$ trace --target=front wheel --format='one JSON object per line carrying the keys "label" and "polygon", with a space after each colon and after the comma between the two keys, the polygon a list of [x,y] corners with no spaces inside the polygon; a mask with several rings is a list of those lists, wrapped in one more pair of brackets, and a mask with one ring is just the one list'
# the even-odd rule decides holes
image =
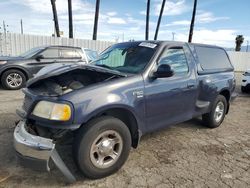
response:
{"label": "front wheel", "polygon": [[212,105],[212,109],[210,113],[204,114],[202,117],[203,121],[205,124],[207,126],[211,128],[215,128],[220,126],[224,119],[226,112],[228,104],[226,98],[224,96],[220,95],[218,95],[218,96]]}
{"label": "front wheel", "polygon": [[83,126],[76,135],[75,142],[73,147],[74,157],[78,167],[85,177],[92,179],[102,178],[111,174],[119,170],[126,161],[130,151],[131,145],[131,135],[129,130],[127,126],[120,120],[114,117],[104,116],[93,120],[86,125]]}
{"label": "front wheel", "polygon": [[15,69],[10,69],[12,70],[8,70],[3,73],[1,79],[2,84],[5,89],[14,90],[20,89],[21,88],[25,85],[26,81],[26,78],[24,74],[20,71]]}

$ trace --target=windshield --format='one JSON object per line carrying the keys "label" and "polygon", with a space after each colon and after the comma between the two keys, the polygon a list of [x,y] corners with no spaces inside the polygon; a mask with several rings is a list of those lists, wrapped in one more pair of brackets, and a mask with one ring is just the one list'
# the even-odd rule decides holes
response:
{"label": "windshield", "polygon": [[29,58],[33,56],[43,49],[44,48],[38,47],[34,48],[32,48],[32,49],[20,55],[20,57]]}
{"label": "windshield", "polygon": [[153,56],[156,50],[157,46],[157,44],[149,42],[134,42],[130,43],[123,43],[114,45],[109,48],[102,53],[92,64],[115,70],[126,73],[130,73],[134,74],[142,72]]}
{"label": "windshield", "polygon": [[90,50],[86,49],[85,48],[86,55],[88,59],[88,60],[92,61],[96,59],[98,57],[98,53],[95,51]]}

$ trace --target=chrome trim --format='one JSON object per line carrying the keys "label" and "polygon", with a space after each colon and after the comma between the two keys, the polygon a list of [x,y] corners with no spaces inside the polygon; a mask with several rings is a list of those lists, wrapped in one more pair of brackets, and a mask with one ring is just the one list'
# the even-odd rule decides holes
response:
{"label": "chrome trim", "polygon": [[50,158],[63,174],[66,178],[66,180],[70,183],[74,183],[76,180],[72,173],[70,171],[64,163],[59,155],[56,150],[52,139],[50,139],[30,134],[26,129],[27,127],[25,122],[24,121],[20,121],[17,125],[14,131],[14,146],[17,152],[21,155],[25,157],[29,157],[35,159],[43,160],[47,163],[46,164],[47,171],[50,171],[49,162]]}
{"label": "chrome trim", "polygon": [[30,157],[38,159],[47,161],[47,170],[50,171],[48,163],[54,149],[55,149],[55,145],[53,142],[53,140],[34,135],[30,134],[26,129],[26,126],[24,121],[20,121],[16,127],[14,133],[14,146],[17,152],[26,157]]}

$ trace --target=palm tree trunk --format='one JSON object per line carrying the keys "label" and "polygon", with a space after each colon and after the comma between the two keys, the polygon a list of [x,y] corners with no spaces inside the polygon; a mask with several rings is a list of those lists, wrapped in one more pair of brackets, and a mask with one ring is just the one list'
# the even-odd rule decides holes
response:
{"label": "palm tree trunk", "polygon": [[94,25],[93,32],[93,40],[96,40],[97,38],[97,32],[98,24],[99,12],[100,0],[96,0],[96,4],[95,15]]}
{"label": "palm tree trunk", "polygon": [[72,0],[68,0],[68,11],[69,25],[69,38],[73,38],[73,25],[72,10]]}
{"label": "palm tree trunk", "polygon": [[60,33],[58,19],[56,7],[55,1],[57,0],[51,0],[52,9],[53,13],[54,26],[55,28],[57,38],[58,37],[60,37]]}
{"label": "palm tree trunk", "polygon": [[192,42],[193,32],[195,19],[196,11],[197,4],[197,0],[194,0],[193,10],[191,22],[190,26],[189,37],[188,42],[191,43]]}
{"label": "palm tree trunk", "polygon": [[147,4],[146,19],[146,23],[145,36],[145,40],[148,40],[149,36],[149,22],[150,8],[150,0],[147,0]]}
{"label": "palm tree trunk", "polygon": [[154,40],[157,40],[159,28],[160,26],[161,20],[165,5],[166,0],[163,0],[162,3],[162,4],[159,16],[156,29],[155,33]]}

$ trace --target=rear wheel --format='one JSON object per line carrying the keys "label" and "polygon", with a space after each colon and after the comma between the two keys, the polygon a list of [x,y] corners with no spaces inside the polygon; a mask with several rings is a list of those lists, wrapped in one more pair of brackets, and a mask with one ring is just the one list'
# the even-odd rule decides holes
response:
{"label": "rear wheel", "polygon": [[212,109],[210,113],[204,114],[202,117],[203,121],[205,124],[207,126],[211,128],[215,128],[220,126],[224,119],[226,112],[228,104],[226,98],[224,96],[220,95],[218,95],[218,96],[212,105]]}
{"label": "rear wheel", "polygon": [[128,127],[120,120],[116,118],[106,116],[95,119],[90,122],[82,127],[77,134],[73,148],[74,156],[76,162],[83,175],[91,179],[95,179],[104,177],[114,173],[121,168],[121,167],[125,162],[129,154],[131,146],[131,136]]}
{"label": "rear wheel", "polygon": [[20,89],[21,88],[25,85],[26,81],[26,78],[24,74],[20,71],[15,69],[10,69],[12,70],[8,70],[3,73],[1,79],[2,84],[5,89],[14,90]]}

